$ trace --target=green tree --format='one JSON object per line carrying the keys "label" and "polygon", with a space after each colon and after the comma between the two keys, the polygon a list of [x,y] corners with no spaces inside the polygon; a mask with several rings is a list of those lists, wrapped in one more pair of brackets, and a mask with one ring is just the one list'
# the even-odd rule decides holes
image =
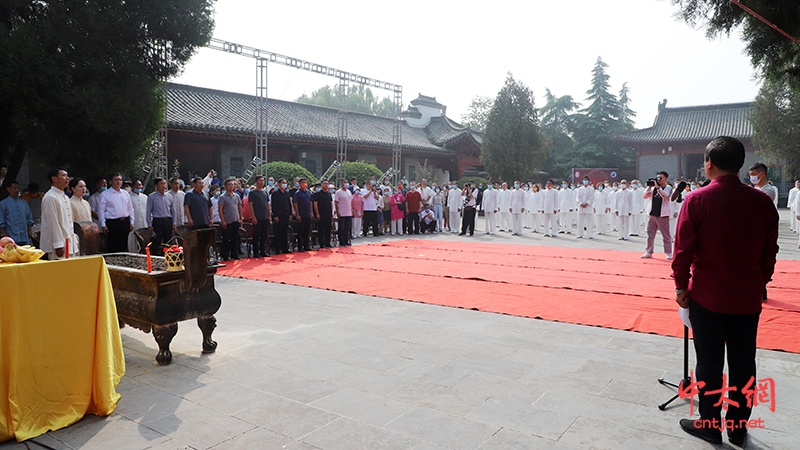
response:
{"label": "green tree", "polygon": [[767,81],[763,84],[757,97],[750,119],[753,129],[753,142],[759,153],[768,164],[785,165],[792,180],[800,176],[800,111],[800,95],[790,87],[789,81],[785,78],[776,82]]}
{"label": "green tree", "polygon": [[541,132],[533,95],[530,89],[521,82],[514,80],[513,76],[509,73],[505,82],[494,101],[488,117],[484,134],[480,158],[492,178],[500,177],[506,180],[530,180],[538,172],[546,158],[551,143]]}
{"label": "green tree", "polygon": [[0,115],[0,159],[9,161],[8,182],[17,176],[26,152],[47,164],[64,166],[76,173],[91,175],[127,167],[143,152],[147,143],[163,121],[164,98],[160,88],[162,81],[179,73],[198,47],[207,44],[213,31],[212,0],[143,0],[135,2],[108,2],[68,0],[46,1],[6,0],[0,7]]}
{"label": "green tree", "polygon": [[[375,96],[370,88],[360,84],[357,84],[349,88],[347,100],[347,110],[350,111],[378,115],[386,117],[395,117],[395,106],[393,101],[388,97],[379,98]],[[341,98],[338,85],[331,86],[327,85],[319,89],[311,92],[311,96],[304,94],[295,101],[302,103],[339,109],[342,105]]]}
{"label": "green tree", "polygon": [[554,177],[567,178],[571,171],[570,161],[575,145],[572,137],[572,133],[575,127],[575,118],[573,114],[580,106],[569,94],[557,98],[550,90],[546,89],[545,98],[546,102],[544,107],[540,110],[542,130],[544,135],[551,140],[552,146],[547,159],[544,164],[544,170]]}
{"label": "green tree", "polygon": [[357,178],[359,184],[362,185],[373,177],[377,179],[381,177],[383,173],[378,167],[373,164],[360,161],[349,161],[344,163],[344,167],[346,172],[346,177],[348,180],[354,177]]}
{"label": "green tree", "polygon": [[[800,46],[767,25],[729,0],[670,0],[681,8],[677,16],[695,28],[705,27],[707,37],[711,39],[723,35],[730,35],[734,29],[738,29],[745,44],[745,53],[750,57],[751,63],[767,79],[777,82],[786,76],[785,81],[796,90],[800,89]],[[747,0],[746,6],[791,36],[800,36],[800,3],[795,0]]]}
{"label": "green tree", "polygon": [[[289,182],[289,186],[291,187],[293,178],[296,177],[306,178],[311,185],[318,181],[314,175],[312,174],[305,168],[299,164],[283,161],[275,161],[267,163],[266,168],[268,177],[273,177],[276,181],[283,177]],[[253,174],[248,180],[244,180],[249,184],[254,184],[256,175],[261,172],[262,165]]]}
{"label": "green tree", "polygon": [[475,96],[472,100],[468,108],[468,112],[466,114],[462,114],[461,119],[462,125],[467,126],[474,130],[481,131],[485,130],[489,114],[491,110],[494,99],[486,96]]}
{"label": "green tree", "polygon": [[610,77],[606,71],[608,66],[599,56],[592,72],[592,80],[591,87],[587,92],[589,105],[574,116],[574,127],[573,138],[575,142],[575,146],[566,162],[571,167],[616,167],[622,169],[631,168],[634,163],[634,156],[632,151],[624,147],[613,139],[615,135],[632,129],[632,118],[633,113],[628,106],[629,101],[627,85],[623,85],[622,95],[625,101],[624,105],[610,90],[609,81]]}

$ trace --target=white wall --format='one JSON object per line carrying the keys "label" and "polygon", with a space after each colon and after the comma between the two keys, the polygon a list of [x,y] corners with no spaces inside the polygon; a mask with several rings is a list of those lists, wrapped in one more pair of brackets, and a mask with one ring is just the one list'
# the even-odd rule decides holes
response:
{"label": "white wall", "polygon": [[662,171],[666,171],[669,175],[670,180],[674,179],[679,174],[679,158],[677,153],[674,152],[670,154],[660,155],[643,155],[639,157],[639,165],[638,178],[644,183],[647,179],[655,177],[657,172]]}

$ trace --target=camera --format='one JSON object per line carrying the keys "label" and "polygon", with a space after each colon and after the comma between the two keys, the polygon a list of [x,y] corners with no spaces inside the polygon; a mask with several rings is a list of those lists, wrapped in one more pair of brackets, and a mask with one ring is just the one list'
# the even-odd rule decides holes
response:
{"label": "camera", "polygon": [[656,180],[655,178],[651,178],[646,181],[646,186],[651,187],[655,187],[656,185]]}

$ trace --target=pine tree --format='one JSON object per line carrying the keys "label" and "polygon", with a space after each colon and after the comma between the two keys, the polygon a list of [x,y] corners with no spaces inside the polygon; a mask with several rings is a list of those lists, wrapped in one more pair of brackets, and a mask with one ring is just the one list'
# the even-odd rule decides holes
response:
{"label": "pine tree", "polygon": [[569,175],[571,168],[568,163],[574,150],[574,142],[572,138],[572,132],[575,126],[573,112],[579,108],[580,104],[574,101],[571,95],[557,97],[547,88],[545,95],[546,105],[540,110],[542,130],[543,134],[552,141],[552,145],[548,157],[544,164],[544,170],[556,177],[564,178]]}
{"label": "pine tree", "polygon": [[481,160],[491,177],[512,181],[533,179],[544,163],[551,142],[542,134],[532,91],[522,83],[515,80],[509,72],[503,87],[495,98],[487,120],[481,151]]}

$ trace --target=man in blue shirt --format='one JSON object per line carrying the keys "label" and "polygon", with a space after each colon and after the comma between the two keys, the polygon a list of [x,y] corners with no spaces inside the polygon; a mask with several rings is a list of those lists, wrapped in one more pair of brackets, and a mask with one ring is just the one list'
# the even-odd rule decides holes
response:
{"label": "man in blue shirt", "polygon": [[312,198],[310,193],[307,188],[307,180],[304,178],[300,178],[300,187],[294,195],[293,200],[295,217],[299,225],[298,236],[298,251],[310,251],[310,229],[312,214]]}
{"label": "man in blue shirt", "polygon": [[17,181],[12,181],[7,188],[9,195],[6,199],[0,201],[0,235],[11,237],[19,245],[28,245],[30,242],[29,238],[31,227],[34,223],[32,213],[28,203],[19,197],[20,191],[20,185]]}

